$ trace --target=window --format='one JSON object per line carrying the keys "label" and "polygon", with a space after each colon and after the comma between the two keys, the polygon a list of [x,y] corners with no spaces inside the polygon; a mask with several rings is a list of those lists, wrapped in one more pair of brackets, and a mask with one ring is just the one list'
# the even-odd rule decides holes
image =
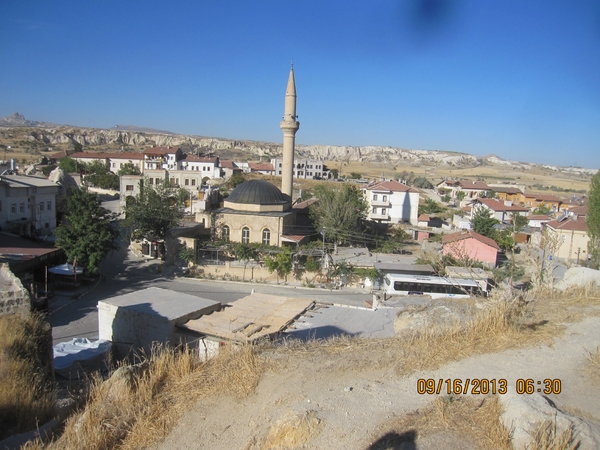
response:
{"label": "window", "polygon": [[196,179],[192,179],[191,181],[191,185],[194,186],[196,185]]}
{"label": "window", "polygon": [[154,184],[154,180],[153,178],[149,178],[149,184],[152,185]]}
{"label": "window", "polygon": [[387,202],[387,195],[383,195],[382,197],[382,201],[385,202]]}
{"label": "window", "polygon": [[377,201],[378,200],[378,196],[377,194],[373,194],[373,198],[372,199],[373,201]]}
{"label": "window", "polygon": [[11,206],[11,213],[16,213],[16,205],[14,202]]}
{"label": "window", "polygon": [[244,244],[248,244],[250,240],[250,232],[249,228],[245,227],[242,230],[242,243]]}
{"label": "window", "polygon": [[133,191],[134,189],[134,185],[126,185],[126,191]]}
{"label": "window", "polygon": [[222,229],[222,239],[227,242],[229,242],[230,234],[230,229],[226,224]]}
{"label": "window", "polygon": [[375,208],[374,206],[372,212],[374,214],[376,214],[377,210],[376,206]]}
{"label": "window", "polygon": [[265,245],[270,245],[270,230],[268,229],[264,229],[262,235],[262,243]]}
{"label": "window", "polygon": [[184,182],[184,185],[187,186],[189,185],[189,182],[190,180],[186,178]]}
{"label": "window", "polygon": [[40,208],[40,212],[44,211],[44,203],[42,202],[41,201],[39,206]]}
{"label": "window", "polygon": [[24,213],[25,211],[25,205],[24,203],[20,203],[19,207],[19,211],[20,213]]}
{"label": "window", "polygon": [[381,211],[381,215],[386,215],[386,208],[382,208]]}
{"label": "window", "polygon": [[52,210],[52,203],[53,202],[49,201],[47,203],[47,210],[50,211]]}
{"label": "window", "polygon": [[281,169],[278,174],[281,175],[282,173]]}

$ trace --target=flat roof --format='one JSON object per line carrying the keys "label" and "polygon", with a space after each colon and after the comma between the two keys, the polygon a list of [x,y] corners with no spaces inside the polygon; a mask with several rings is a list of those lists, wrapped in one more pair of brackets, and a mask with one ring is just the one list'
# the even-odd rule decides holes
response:
{"label": "flat roof", "polygon": [[164,317],[169,320],[177,319],[185,316],[191,313],[203,310],[212,311],[221,303],[219,302],[183,293],[155,287],[144,289],[102,300],[97,304],[103,303],[128,309],[150,315],[156,315]]}
{"label": "flat roof", "polygon": [[22,175],[2,175],[0,178],[1,181],[6,181],[11,185],[15,187],[25,186],[42,187],[53,187],[57,188],[61,187],[58,184],[48,180],[48,179],[39,177]]}
{"label": "flat roof", "polygon": [[419,272],[420,273],[424,272],[434,274],[435,272],[432,266],[428,264],[421,265],[415,264],[406,264],[384,263],[374,263],[374,268],[383,271],[394,271],[408,273],[408,274],[413,273]]}
{"label": "flat roof", "polygon": [[297,318],[313,305],[314,301],[310,299],[290,298],[258,293],[256,293],[238,300],[230,305],[226,305],[223,310],[187,322],[179,327],[207,335],[239,342],[251,341],[275,334],[283,330]]}

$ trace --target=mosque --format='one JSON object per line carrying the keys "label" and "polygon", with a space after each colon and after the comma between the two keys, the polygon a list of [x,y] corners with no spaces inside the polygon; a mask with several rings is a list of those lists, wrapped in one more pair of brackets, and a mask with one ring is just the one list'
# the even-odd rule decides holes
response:
{"label": "mosque", "polygon": [[285,97],[284,116],[280,124],[283,134],[282,190],[268,182],[260,180],[247,181],[237,186],[225,201],[223,207],[213,211],[213,217],[217,230],[222,238],[231,242],[254,243],[276,246],[305,243],[308,239],[308,235],[299,232],[298,222],[303,222],[308,213],[308,201],[292,206],[293,174],[295,142],[295,135],[299,128],[296,112],[296,91],[293,65],[289,74]]}

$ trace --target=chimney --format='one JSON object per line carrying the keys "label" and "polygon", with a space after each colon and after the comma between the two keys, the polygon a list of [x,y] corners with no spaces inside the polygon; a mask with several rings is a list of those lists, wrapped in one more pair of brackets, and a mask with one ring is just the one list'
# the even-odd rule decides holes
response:
{"label": "chimney", "polygon": [[505,200],[504,203],[505,206],[511,206],[513,205],[512,201],[508,200]]}

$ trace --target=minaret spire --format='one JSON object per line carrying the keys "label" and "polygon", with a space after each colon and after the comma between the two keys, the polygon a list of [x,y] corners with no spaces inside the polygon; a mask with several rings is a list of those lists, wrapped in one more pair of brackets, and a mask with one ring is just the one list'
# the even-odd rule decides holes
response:
{"label": "minaret spire", "polygon": [[296,90],[293,64],[293,60],[288,79],[285,96],[284,113],[283,119],[280,124],[283,134],[283,148],[282,187],[281,192],[291,197],[293,189],[293,173],[294,159],[295,135],[299,128],[300,124],[297,120],[296,109]]}

